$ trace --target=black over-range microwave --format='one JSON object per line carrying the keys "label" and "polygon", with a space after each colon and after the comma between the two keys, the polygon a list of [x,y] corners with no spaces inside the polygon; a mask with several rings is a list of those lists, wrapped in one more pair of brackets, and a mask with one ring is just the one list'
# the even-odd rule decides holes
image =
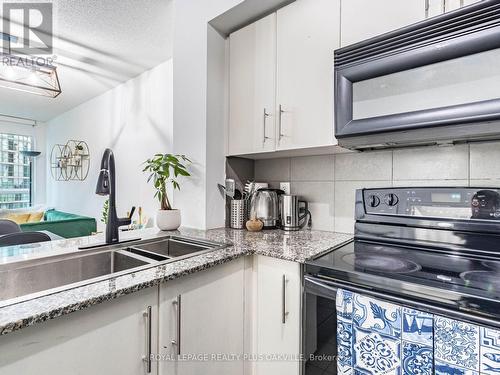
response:
{"label": "black over-range microwave", "polygon": [[484,0],[477,3],[335,51],[335,134],[341,146],[353,149],[369,149],[424,144],[434,144],[493,139],[500,139],[500,0]]}

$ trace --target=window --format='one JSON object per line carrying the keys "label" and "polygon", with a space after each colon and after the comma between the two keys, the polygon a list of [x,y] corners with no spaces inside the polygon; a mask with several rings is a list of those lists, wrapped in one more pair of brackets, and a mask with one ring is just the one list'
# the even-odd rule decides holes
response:
{"label": "window", "polygon": [[31,189],[32,183],[32,178],[30,170],[29,159],[21,154],[20,151],[31,150],[33,143],[33,138],[30,136],[0,133],[0,209],[10,209],[28,207],[30,204],[32,193]]}

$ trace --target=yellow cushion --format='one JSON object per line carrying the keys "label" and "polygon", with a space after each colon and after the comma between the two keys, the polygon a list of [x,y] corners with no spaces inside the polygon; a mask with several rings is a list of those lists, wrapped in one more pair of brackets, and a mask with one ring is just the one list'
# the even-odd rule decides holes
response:
{"label": "yellow cushion", "polygon": [[31,223],[32,222],[39,222],[42,220],[44,213],[45,212],[32,212],[34,213],[30,213],[29,217],[27,221],[27,222]]}
{"label": "yellow cushion", "polygon": [[19,224],[27,223],[30,216],[30,213],[11,213],[13,214],[8,214],[3,218],[10,220],[11,220]]}

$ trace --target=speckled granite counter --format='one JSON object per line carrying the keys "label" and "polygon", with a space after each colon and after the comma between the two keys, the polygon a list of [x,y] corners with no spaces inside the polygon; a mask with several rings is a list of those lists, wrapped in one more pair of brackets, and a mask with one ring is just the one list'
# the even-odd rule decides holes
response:
{"label": "speckled granite counter", "polygon": [[[160,232],[156,229],[137,231],[122,234],[122,239],[140,236],[144,239],[166,236],[170,234],[181,235],[229,244],[227,247],[179,261],[161,265],[153,265],[147,269],[66,290],[0,308],[0,336],[17,330],[115,298],[170,280],[224,263],[245,255],[258,254],[301,263],[310,258],[352,239],[352,235],[319,231],[304,231],[289,233],[276,230],[253,233],[242,230],[235,230],[223,228],[204,231],[182,228],[177,232]],[[4,263],[78,251],[78,246],[101,242],[102,238],[93,236],[18,247],[0,248],[0,263]]]}

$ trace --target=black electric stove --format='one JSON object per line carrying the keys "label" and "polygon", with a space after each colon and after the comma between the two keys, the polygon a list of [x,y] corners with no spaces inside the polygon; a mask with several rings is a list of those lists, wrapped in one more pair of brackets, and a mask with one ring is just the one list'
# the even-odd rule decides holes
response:
{"label": "black electric stove", "polygon": [[364,189],[356,191],[356,219],[354,240],[306,263],[304,284],[306,290],[316,290],[318,295],[322,295],[321,289],[332,291],[339,288],[345,288],[437,313],[443,313],[487,325],[500,327],[500,190],[488,188],[441,188],[416,188]]}

